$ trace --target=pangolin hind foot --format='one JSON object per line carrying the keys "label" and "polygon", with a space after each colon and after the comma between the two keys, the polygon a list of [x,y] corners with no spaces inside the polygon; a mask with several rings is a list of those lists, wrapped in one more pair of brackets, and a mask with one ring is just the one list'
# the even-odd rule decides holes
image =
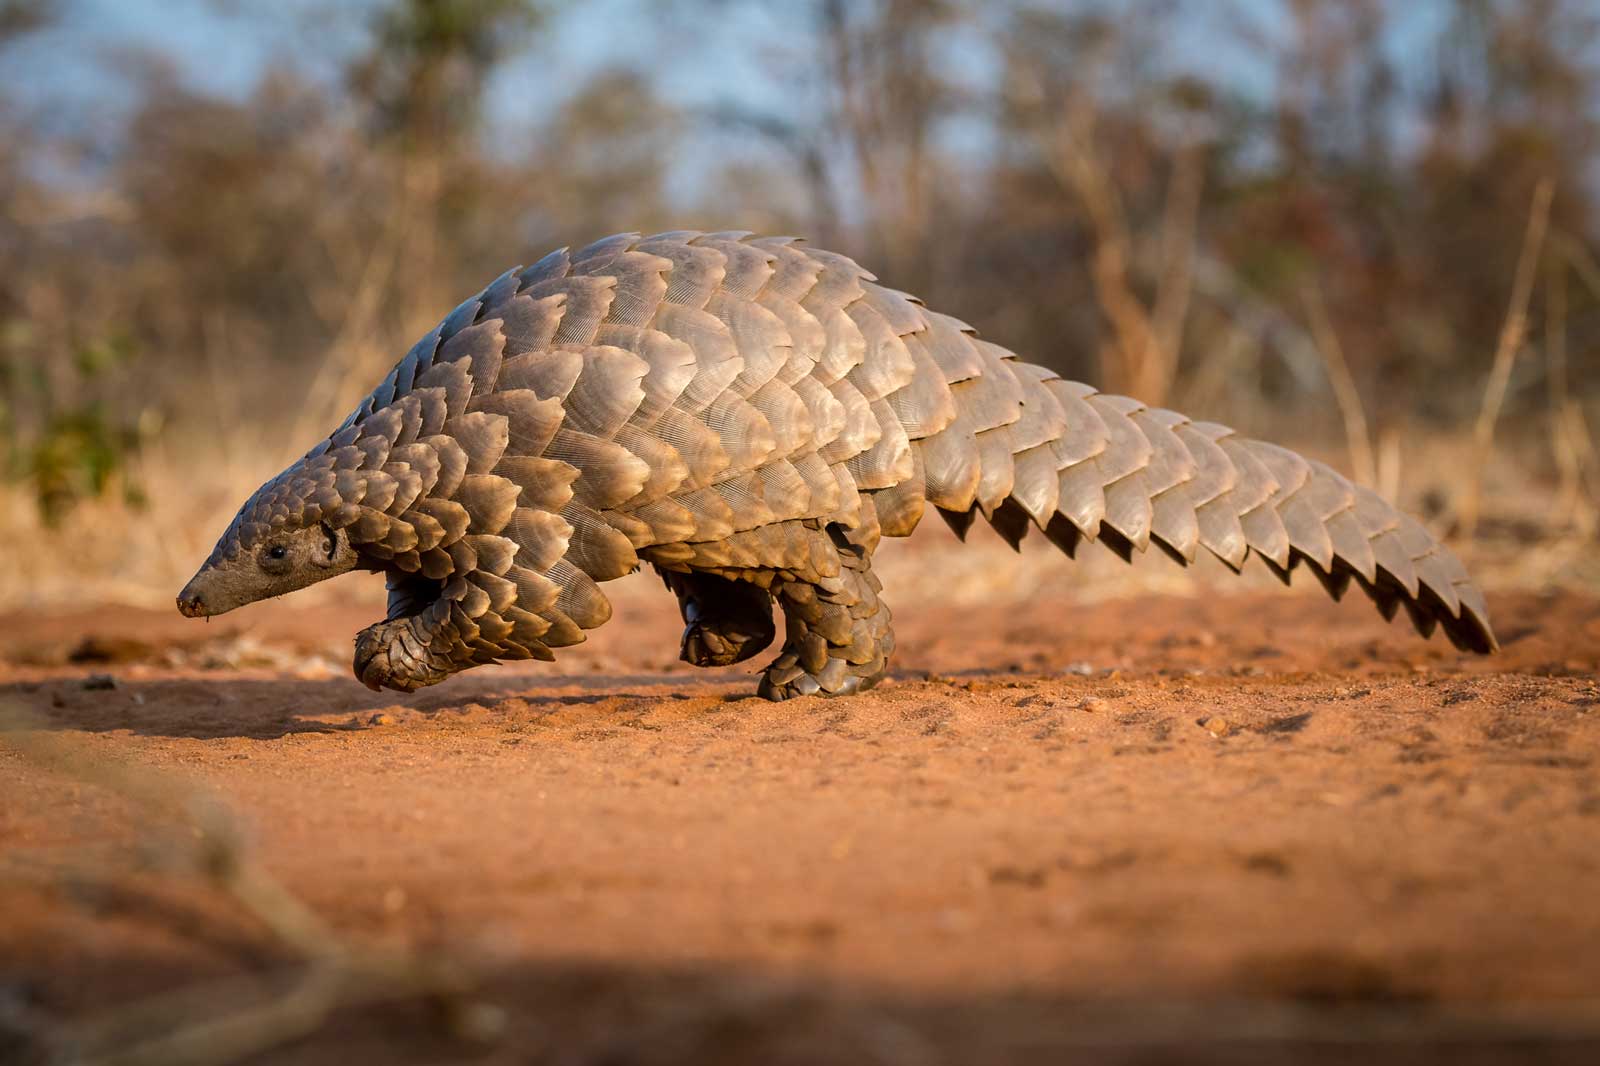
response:
{"label": "pangolin hind foot", "polygon": [[1439,628],[1460,648],[1485,653],[1496,647],[1483,598],[1458,561],[1418,523],[1326,466],[1229,430],[1059,378],[877,281],[849,259],[784,238],[680,232],[618,236],[505,273],[426,335],[340,426],[247,501],[178,600],[186,615],[212,615],[358,568],[386,574],[388,616],[357,637],[355,674],[370,686],[410,691],[487,662],[550,658],[611,617],[601,584],[648,563],[662,573],[684,612],[683,659],[697,665],[731,665],[757,654],[774,640],[773,602],[784,611],[785,643],[759,684],[766,697],[856,692],[884,676],[894,639],[870,561],[882,537],[908,536],[930,507],[963,535],[979,515],[1014,545],[1034,527],[1069,554],[1095,540],[1128,559],[1152,545],[1186,565],[1203,549],[1236,570],[1257,554],[1284,580],[1305,566],[1337,597],[1355,583],[1391,618],[1402,609],[1424,636]]}
{"label": "pangolin hind foot", "polygon": [[879,597],[881,585],[871,569],[871,553],[863,546],[850,543],[847,532],[834,525],[809,532],[818,542],[816,554],[828,558],[831,564],[820,571],[803,571],[774,582],[775,597],[783,607],[787,638],[779,657],[766,669],[757,692],[766,699],[781,700],[797,695],[843,695],[873,687],[884,675],[894,644],[890,613]]}

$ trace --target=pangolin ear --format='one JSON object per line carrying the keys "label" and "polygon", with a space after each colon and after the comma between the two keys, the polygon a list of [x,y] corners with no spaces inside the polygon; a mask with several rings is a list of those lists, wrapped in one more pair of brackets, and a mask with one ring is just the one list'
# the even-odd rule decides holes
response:
{"label": "pangolin ear", "polygon": [[340,548],[340,532],[327,522],[325,521],[319,524],[323,537],[319,547],[323,561],[332,565],[337,559]]}

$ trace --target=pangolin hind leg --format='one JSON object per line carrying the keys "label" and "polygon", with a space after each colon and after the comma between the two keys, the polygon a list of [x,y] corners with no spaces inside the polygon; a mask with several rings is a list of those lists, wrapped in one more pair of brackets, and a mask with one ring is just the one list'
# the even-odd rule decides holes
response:
{"label": "pangolin hind leg", "polygon": [[757,585],[703,572],[662,571],[663,579],[678,598],[685,626],[680,653],[681,660],[697,666],[727,666],[746,660],[768,647],[775,637],[771,592]]}
{"label": "pangolin hind leg", "polygon": [[894,644],[890,611],[880,598],[881,584],[871,569],[871,555],[866,547],[850,543],[836,526],[825,533],[840,564],[833,575],[811,574],[773,582],[773,590],[785,613],[787,640],[779,657],[766,669],[758,693],[769,700],[781,700],[800,695],[845,695],[872,687],[884,676]]}

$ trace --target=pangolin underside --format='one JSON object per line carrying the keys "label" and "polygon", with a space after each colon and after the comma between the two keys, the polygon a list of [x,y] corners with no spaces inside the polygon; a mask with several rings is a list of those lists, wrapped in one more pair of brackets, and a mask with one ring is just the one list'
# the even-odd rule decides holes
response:
{"label": "pangolin underside", "polygon": [[[1013,545],[1034,525],[1070,556],[1082,541],[1099,541],[1127,559],[1152,544],[1186,564],[1203,548],[1237,571],[1254,552],[1284,580],[1304,562],[1336,598],[1354,580],[1390,619],[1402,606],[1424,636],[1440,626],[1459,647],[1485,653],[1495,648],[1484,599],[1459,562],[1415,521],[1318,461],[1058,376],[976,336],[969,326],[883,285],[849,259],[787,238],[677,232],[648,237],[624,234],[505,273],[423,338],[336,431],[251,497],[179,602],[187,614],[211,614],[352,568],[388,574],[389,617],[358,635],[354,670],[370,686],[412,691],[480,663],[552,657],[612,615],[599,584],[651,563],[681,600],[684,659],[703,666],[733,663],[757,653],[773,640],[772,600],[783,607],[787,640],[759,686],[766,697],[854,692],[882,678],[894,639],[871,560],[881,536],[908,536],[930,506],[963,536],[979,513]],[[309,552],[322,572],[298,572],[297,552]],[[315,548],[291,539],[318,530]]]}

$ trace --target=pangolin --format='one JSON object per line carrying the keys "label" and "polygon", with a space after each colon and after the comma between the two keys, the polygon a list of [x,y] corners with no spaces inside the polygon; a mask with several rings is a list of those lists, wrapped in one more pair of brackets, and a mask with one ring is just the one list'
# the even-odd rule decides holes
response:
{"label": "pangolin", "polygon": [[871,561],[882,536],[908,536],[930,506],[963,537],[979,513],[1014,547],[1033,525],[1067,554],[1095,540],[1127,559],[1153,545],[1185,565],[1203,548],[1236,571],[1255,553],[1284,581],[1303,562],[1337,599],[1354,580],[1389,619],[1402,607],[1423,636],[1440,627],[1459,648],[1486,653],[1496,648],[1484,599],[1459,562],[1415,521],[1321,462],[1058,376],[978,337],[971,327],[879,282],[849,258],[790,239],[737,232],[621,234],[508,271],[442,319],[331,434],[250,496],[177,602],[184,615],[211,616],[358,568],[387,575],[388,616],[356,637],[354,673],[371,688],[412,691],[479,664],[552,657],[612,617],[600,584],[651,564],[681,603],[683,660],[701,666],[736,664],[774,641],[773,600],[783,608],[786,640],[758,686],[765,698],[853,693],[883,678],[895,639]]}

